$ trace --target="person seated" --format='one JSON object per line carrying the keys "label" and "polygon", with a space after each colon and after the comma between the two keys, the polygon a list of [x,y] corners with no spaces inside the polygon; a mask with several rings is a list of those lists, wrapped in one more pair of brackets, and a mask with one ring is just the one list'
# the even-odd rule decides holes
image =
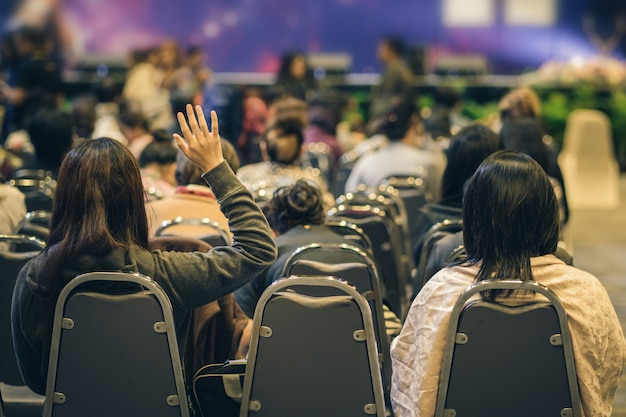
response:
{"label": "person seated", "polygon": [[137,103],[126,101],[121,104],[118,119],[120,130],[124,137],[128,147],[137,160],[147,145],[153,142],[154,138],[150,131],[148,121]]}
{"label": "person seated", "polygon": [[[17,188],[6,184],[6,178],[0,173],[0,234],[5,235],[13,234],[17,233],[21,222],[25,218],[26,212],[25,195]],[[0,243],[0,250],[6,250],[9,246],[5,243]]]}
{"label": "person seated", "polygon": [[270,224],[276,236],[276,242],[278,249],[278,258],[275,263],[257,278],[236,291],[235,296],[237,302],[248,317],[253,317],[258,300],[265,289],[273,282],[282,278],[282,269],[293,252],[300,247],[314,243],[347,243],[345,237],[334,232],[324,224],[326,218],[323,203],[323,198],[319,189],[304,180],[298,180],[291,185],[281,187],[275,191],[266,209],[266,214]]}
{"label": "person seated", "polygon": [[415,266],[419,266],[422,249],[425,235],[433,225],[446,220],[460,220],[462,216],[462,203],[464,186],[476,169],[485,158],[495,151],[502,149],[502,145],[497,135],[488,127],[478,124],[474,124],[463,128],[453,137],[446,152],[447,162],[443,175],[441,185],[440,199],[436,202],[426,204],[420,210],[415,228],[412,232],[411,240],[416,243],[413,249]]}
{"label": "person seated", "polygon": [[557,155],[544,141],[545,135],[539,123],[535,118],[527,117],[520,117],[518,118],[509,118],[505,120],[500,131],[500,139],[505,149],[513,150],[523,152],[530,156],[537,161],[546,172],[550,178],[553,185],[559,202],[561,229],[563,229],[569,220],[569,211],[565,189],[564,179],[557,161]]}
{"label": "person seated", "polygon": [[149,276],[162,287],[172,303],[174,320],[180,352],[186,352],[184,335],[188,334],[191,311],[234,291],[251,280],[276,260],[276,247],[267,221],[247,190],[237,179],[222,157],[217,113],[211,112],[212,130],[208,128],[202,109],[188,105],[186,118],[182,113],[178,115],[184,137],[176,135],[175,140],[182,152],[203,170],[203,177],[218,199],[221,208],[228,219],[234,242],[231,246],[216,247],[205,253],[198,252],[188,253],[148,250],[148,226],[139,167],[136,160],[126,147],[113,139],[104,138],[82,142],[67,154],[60,169],[49,238],[43,252],[27,264],[19,273],[14,291],[11,315],[13,338],[18,365],[25,384],[36,393],[45,394],[48,362],[56,301],[65,284],[80,274],[97,271],[137,272]]}
{"label": "person seated", "polygon": [[176,190],[176,178],[175,174],[178,151],[176,147],[164,131],[156,131],[152,133],[155,140],[144,148],[140,156],[138,161],[141,173],[142,181],[148,199],[153,200],[157,200],[172,196]]}
{"label": "person seated", "polygon": [[34,149],[34,154],[24,156],[24,162],[22,168],[27,169],[41,169],[52,172],[55,177],[60,167],[65,154],[69,151],[73,143],[73,129],[70,115],[60,110],[52,108],[46,108],[38,111],[35,114],[28,118],[26,130]]}
{"label": "person seated", "polygon": [[389,145],[359,159],[352,170],[346,182],[345,192],[351,192],[356,190],[361,183],[367,186],[378,186],[384,179],[395,175],[423,177],[426,187],[426,191],[436,200],[439,194],[442,173],[445,167],[445,156],[442,151],[432,148],[428,138],[423,133],[423,126],[414,101],[411,96],[399,96],[394,99],[380,127],[381,131],[389,141]]}
{"label": "person seated", "polygon": [[[400,334],[390,345],[393,371],[391,397],[394,414],[399,417],[416,416],[430,417],[434,415],[448,325],[454,304],[469,285],[488,279],[515,279],[540,283],[552,290],[560,300],[566,312],[572,339],[577,377],[583,411],[586,416],[610,416],[615,394],[626,360],[626,343],[621,325],[606,290],[597,278],[588,273],[568,265],[554,256],[558,244],[559,226],[558,202],[548,176],[538,163],[524,153],[500,150],[486,158],[469,181],[463,202],[464,240],[467,258],[440,271],[427,282],[412,304]],[[524,295],[491,292],[488,299],[511,304]],[[488,371],[489,363],[483,368]]]}
{"label": "person seated", "polygon": [[300,120],[295,118],[278,118],[265,132],[260,144],[264,162],[246,165],[240,168],[237,175],[241,182],[258,198],[265,196],[268,198],[280,187],[291,185],[298,179],[305,179],[319,188],[322,192],[325,199],[333,200],[333,196],[325,197],[329,194],[327,183],[321,175],[313,170],[301,168],[299,164],[302,151],[303,139],[302,125]]}
{"label": "person seated", "polygon": [[309,101],[308,106],[308,124],[304,131],[304,140],[305,144],[318,143],[323,143],[327,145],[332,153],[331,160],[333,165],[332,170],[334,171],[338,163],[343,151],[337,139],[337,126],[341,122],[342,118],[343,109],[347,104],[342,96],[337,93],[330,91],[325,91],[318,94]]}
{"label": "person seated", "polygon": [[[224,230],[229,231],[228,220],[220,210],[220,206],[215,195],[202,178],[203,171],[180,151],[176,163],[176,171],[175,175],[178,186],[174,194],[160,200],[148,202],[147,206],[149,229],[149,235],[154,236],[156,231],[164,221],[172,220],[178,217],[193,219],[200,219],[207,218],[215,222]],[[205,235],[209,228],[203,226],[180,225],[171,227],[167,232],[180,236],[184,236],[200,238]],[[225,160],[236,175],[239,167],[239,160],[233,146],[226,139],[221,139],[222,154]]]}

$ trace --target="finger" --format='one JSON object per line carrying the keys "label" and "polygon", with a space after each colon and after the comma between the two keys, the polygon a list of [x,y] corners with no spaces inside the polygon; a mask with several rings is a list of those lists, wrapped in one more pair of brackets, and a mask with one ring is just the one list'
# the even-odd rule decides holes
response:
{"label": "finger", "polygon": [[188,140],[192,139],[193,135],[188,125],[184,115],[181,111],[177,113],[177,118],[182,132],[184,137]]}
{"label": "finger", "polygon": [[196,112],[198,116],[199,125],[201,130],[204,135],[204,136],[208,138],[210,134],[207,123],[206,124],[206,119],[204,115],[202,107],[199,105],[197,106],[196,107]]}
{"label": "finger", "polygon": [[191,127],[191,130],[196,137],[196,138],[200,138],[202,135],[202,133],[199,127],[198,122],[196,118],[196,113],[195,115],[193,107],[191,104],[187,104],[186,108],[188,119],[189,126]]}
{"label": "finger", "polygon": [[217,112],[213,110],[212,110],[210,114],[211,116],[211,126],[212,130],[211,133],[219,137],[219,128]]}
{"label": "finger", "polygon": [[188,157],[189,155],[189,146],[181,136],[177,134],[174,134],[174,139],[177,145],[182,152]]}

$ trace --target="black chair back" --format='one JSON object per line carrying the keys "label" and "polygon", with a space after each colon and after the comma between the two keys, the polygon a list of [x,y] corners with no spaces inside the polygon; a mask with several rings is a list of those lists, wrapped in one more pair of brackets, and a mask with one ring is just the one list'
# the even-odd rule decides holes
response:
{"label": "black chair back", "polygon": [[78,276],[64,287],[57,301],[53,329],[44,412],[44,417],[61,416],[158,416],[189,417],[189,409],[176,337],[171,303],[162,289],[150,278],[137,274],[114,272],[95,272]]}
{"label": "black chair back", "polygon": [[[582,416],[570,334],[565,311],[555,294],[544,286],[535,282],[507,281],[482,281],[472,286],[462,294],[454,307],[448,330],[435,416],[489,416],[504,415],[516,417]],[[496,289],[539,294],[547,301],[538,301],[534,298],[523,304],[505,304],[483,300],[472,301],[478,294]]]}
{"label": "black chair back", "polygon": [[155,236],[176,235],[176,226],[193,226],[197,228],[198,232],[198,236],[196,238],[209,244],[213,247],[220,246],[228,246],[232,244],[232,240],[227,231],[216,222],[210,219],[206,218],[201,219],[177,217],[177,218],[164,221],[161,225],[155,232]]}
{"label": "black chair back", "polygon": [[[255,311],[251,343],[246,371],[240,417],[255,416],[340,417],[362,415],[374,415],[381,417],[385,415],[384,399],[371,314],[366,301],[358,291],[346,283],[331,277],[292,277],[274,282],[263,294]],[[313,296],[300,293],[305,287],[316,287],[320,286],[333,287],[343,295],[323,296]]]}

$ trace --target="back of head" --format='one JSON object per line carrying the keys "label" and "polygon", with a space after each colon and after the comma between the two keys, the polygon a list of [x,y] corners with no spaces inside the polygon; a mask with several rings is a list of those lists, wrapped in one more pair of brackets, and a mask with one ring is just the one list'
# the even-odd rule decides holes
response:
{"label": "back of head", "polygon": [[294,165],[299,159],[303,143],[303,136],[301,119],[293,118],[277,119],[267,130],[262,139],[265,145],[267,154],[270,161],[286,165]]}
{"label": "back of head", "polygon": [[[178,152],[176,162],[177,166],[176,171],[176,181],[179,186],[192,185],[206,185],[206,182],[202,178],[203,173],[201,168],[186,157],[183,152]],[[221,139],[222,153],[225,160],[232,170],[236,174],[240,166],[240,161],[236,151],[233,145],[225,139]]]}
{"label": "back of head", "polygon": [[89,95],[86,95],[75,98],[72,104],[71,114],[74,131],[79,138],[90,138],[94,130],[96,121],[96,97]]}
{"label": "back of head", "polygon": [[70,115],[60,110],[53,108],[42,108],[32,116],[28,118],[26,129],[35,148],[35,153],[39,161],[44,162],[45,164],[58,169],[65,154],[72,146],[73,133],[72,122]]}
{"label": "back of head", "polygon": [[344,108],[347,106],[347,101],[344,96],[337,92],[328,90],[320,92],[309,101],[308,106],[308,121],[309,125],[314,125],[332,134],[335,134],[337,125],[341,122]]}
{"label": "back of head", "polygon": [[548,177],[538,163],[523,153],[511,151],[499,151],[486,158],[478,168],[468,184],[463,204],[464,242],[468,255],[467,264],[480,265],[477,281],[493,278],[532,279],[529,258],[553,253],[557,247],[559,231],[559,212],[558,203],[552,186]]}
{"label": "back of head", "polygon": [[505,120],[500,133],[500,137],[505,149],[522,152],[530,156],[538,162],[544,169],[548,169],[549,161],[548,150],[543,141],[544,133],[537,120],[533,118],[525,117],[523,118],[510,118]]}
{"label": "back of head", "polygon": [[138,161],[140,168],[143,168],[153,164],[164,166],[176,163],[178,151],[178,148],[173,143],[169,142],[153,141],[145,147],[140,156]]}
{"label": "back of head", "polygon": [[50,279],[54,279],[67,259],[87,254],[97,256],[104,255],[114,248],[135,245],[146,248],[148,243],[148,230],[143,189],[138,165],[134,157],[126,147],[115,140],[107,138],[102,138],[82,142],[68,152],[60,168],[51,222],[50,236],[48,240],[46,274]]}
{"label": "back of head", "polygon": [[451,139],[450,144],[446,152],[447,156],[447,164],[443,174],[442,182],[441,199],[444,204],[448,205],[461,206],[463,192],[464,186],[474,173],[476,169],[488,155],[503,148],[496,133],[486,126],[478,124],[473,124],[463,128]]}
{"label": "back of head", "polygon": [[406,95],[402,95],[391,98],[389,108],[385,115],[380,121],[379,128],[379,132],[385,135],[391,141],[399,141],[403,139],[409,130],[415,123],[420,121],[418,109],[413,97]]}
{"label": "back of head", "polygon": [[513,90],[504,96],[499,103],[500,116],[503,121],[509,118],[524,117],[538,118],[541,114],[541,103],[539,97],[535,91],[527,87],[521,87]]}
{"label": "back of head", "polygon": [[120,125],[128,128],[135,129],[141,129],[149,132],[149,126],[148,121],[145,116],[141,110],[140,106],[135,102],[129,101],[125,101],[120,104],[119,113],[119,121]]}
{"label": "back of head", "polygon": [[293,185],[279,188],[275,191],[273,196],[269,203],[266,213],[270,225],[278,234],[282,234],[299,225],[320,225],[324,223],[325,216],[321,191],[315,186],[304,180],[298,180]]}

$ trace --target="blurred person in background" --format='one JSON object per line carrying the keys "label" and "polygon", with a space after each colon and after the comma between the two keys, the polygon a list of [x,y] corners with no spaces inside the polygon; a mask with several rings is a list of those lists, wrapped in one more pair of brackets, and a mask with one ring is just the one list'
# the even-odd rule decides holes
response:
{"label": "blurred person in background", "polygon": [[409,67],[403,59],[405,52],[405,43],[401,38],[394,36],[387,36],[379,41],[377,48],[377,58],[384,66],[380,82],[374,87],[371,93],[371,105],[369,113],[369,119],[374,120],[388,113],[393,99],[399,96],[412,95],[413,87],[413,75]]}
{"label": "blurred person in background", "polygon": [[317,84],[308,68],[306,56],[301,52],[287,52],[281,58],[280,66],[275,83],[272,89],[274,93],[279,97],[292,97],[302,100],[306,100],[317,88]]}
{"label": "blurred person in background", "polygon": [[176,180],[175,176],[178,151],[171,138],[171,135],[164,131],[155,131],[151,133],[155,141],[148,144],[141,153],[138,161],[141,173],[142,181],[144,188],[149,199],[160,199],[168,197],[174,194],[176,190]]}

